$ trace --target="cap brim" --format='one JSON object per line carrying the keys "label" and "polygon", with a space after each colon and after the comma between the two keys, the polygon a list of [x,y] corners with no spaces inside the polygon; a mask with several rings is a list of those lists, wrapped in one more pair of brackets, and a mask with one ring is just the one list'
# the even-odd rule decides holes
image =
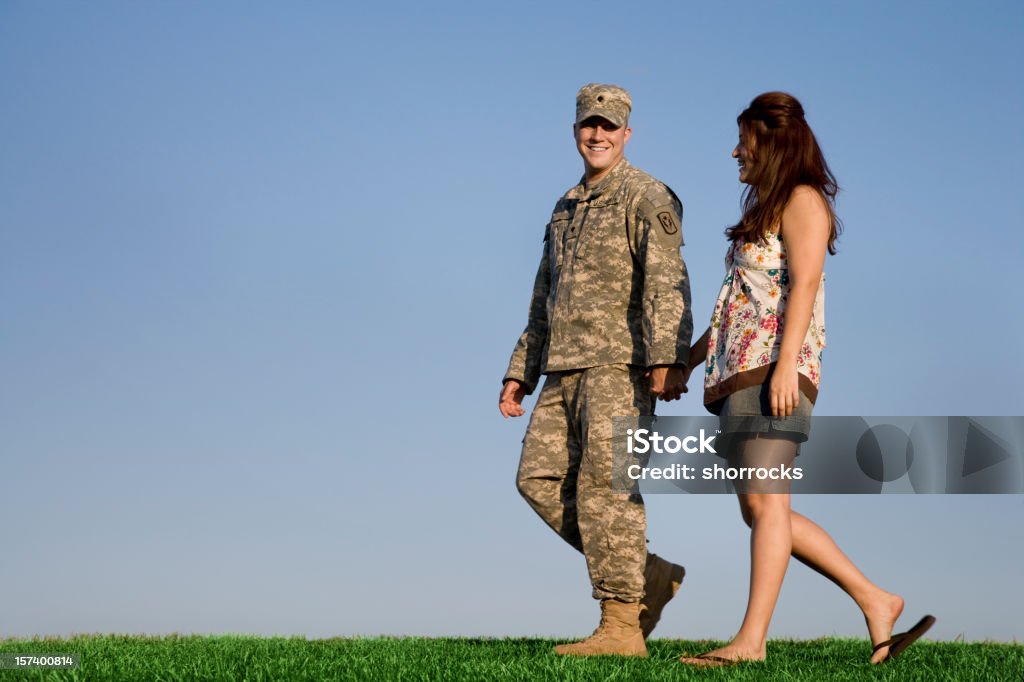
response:
{"label": "cap brim", "polygon": [[583,112],[577,116],[576,121],[577,124],[591,117],[600,117],[612,123],[617,127],[622,127],[626,124],[626,120],[621,119],[613,113],[608,111],[605,109],[592,109]]}

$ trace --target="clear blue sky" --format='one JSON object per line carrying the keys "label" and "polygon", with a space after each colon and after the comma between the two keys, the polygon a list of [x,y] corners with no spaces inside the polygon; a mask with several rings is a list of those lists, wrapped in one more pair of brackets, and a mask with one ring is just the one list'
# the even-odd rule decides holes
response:
{"label": "clear blue sky", "polygon": [[[1024,8],[1019,2],[577,3],[92,3],[7,1],[0,6],[0,508],[8,529],[0,560],[0,636],[89,632],[247,632],[273,634],[573,635],[590,632],[597,618],[583,563],[521,502],[513,482],[525,420],[504,421],[495,409],[500,378],[523,323],[545,223],[555,200],[582,172],[570,135],[575,89],[591,80],[619,83],[635,98],[628,158],[672,186],[685,203],[684,234],[697,324],[707,321],[722,274],[723,228],[738,216],[740,188],[732,159],[736,114],[760,91],[783,88],[800,97],[844,191],[838,206],[847,230],[828,265],[828,343],[820,415],[1020,415],[1024,372],[1016,356],[1024,331],[1019,282],[1024,174]],[[898,496],[798,497],[795,507],[820,521],[872,579],[907,598],[906,620],[935,612],[937,638],[1024,640],[1024,499],[1019,496]],[[739,625],[746,596],[747,535],[732,497],[659,496],[648,499],[651,547],[689,568],[683,597],[666,611],[661,636],[728,637]],[[859,612],[832,584],[794,564],[771,636],[865,635]],[[662,413],[701,413],[697,391]]]}

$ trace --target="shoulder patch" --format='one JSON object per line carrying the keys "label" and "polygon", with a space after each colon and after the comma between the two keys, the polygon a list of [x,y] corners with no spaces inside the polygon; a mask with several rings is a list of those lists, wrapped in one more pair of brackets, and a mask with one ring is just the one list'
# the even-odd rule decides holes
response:
{"label": "shoulder patch", "polygon": [[653,235],[665,244],[677,246],[682,243],[681,230],[681,204],[672,192],[664,185],[658,183],[648,188],[639,206],[639,215],[648,222]]}
{"label": "shoulder patch", "polygon": [[670,211],[662,211],[657,214],[658,221],[667,235],[673,235],[677,233],[679,229],[674,216]]}

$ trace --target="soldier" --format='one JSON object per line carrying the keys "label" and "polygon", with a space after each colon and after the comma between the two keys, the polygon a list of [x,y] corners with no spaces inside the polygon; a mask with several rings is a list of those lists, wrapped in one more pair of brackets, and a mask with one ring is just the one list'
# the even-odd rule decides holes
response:
{"label": "soldier", "polygon": [[584,178],[557,202],[545,233],[543,253],[534,286],[528,323],[513,352],[499,398],[499,408],[504,417],[521,417],[523,396],[533,392],[542,374],[546,376],[524,439],[517,481],[519,492],[550,527],[585,556],[595,599],[601,600],[601,624],[587,640],[554,648],[559,655],[647,655],[645,640],[681,584],[685,569],[646,551],[646,515],[641,496],[611,490],[612,416],[653,415],[656,399],[675,400],[686,390],[684,376],[692,330],[689,283],[680,253],[682,204],[668,187],[624,159],[631,102],[628,92],[614,85],[589,84],[577,92],[574,137],[584,165]]}

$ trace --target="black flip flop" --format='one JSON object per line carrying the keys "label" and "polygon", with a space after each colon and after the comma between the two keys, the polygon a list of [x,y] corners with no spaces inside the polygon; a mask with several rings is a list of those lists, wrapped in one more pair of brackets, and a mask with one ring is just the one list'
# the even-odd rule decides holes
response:
{"label": "black flip flop", "polygon": [[880,663],[883,663],[896,657],[929,630],[936,621],[935,616],[927,615],[908,631],[894,635],[889,639],[874,646],[873,653],[886,646],[890,647],[888,654]]}

